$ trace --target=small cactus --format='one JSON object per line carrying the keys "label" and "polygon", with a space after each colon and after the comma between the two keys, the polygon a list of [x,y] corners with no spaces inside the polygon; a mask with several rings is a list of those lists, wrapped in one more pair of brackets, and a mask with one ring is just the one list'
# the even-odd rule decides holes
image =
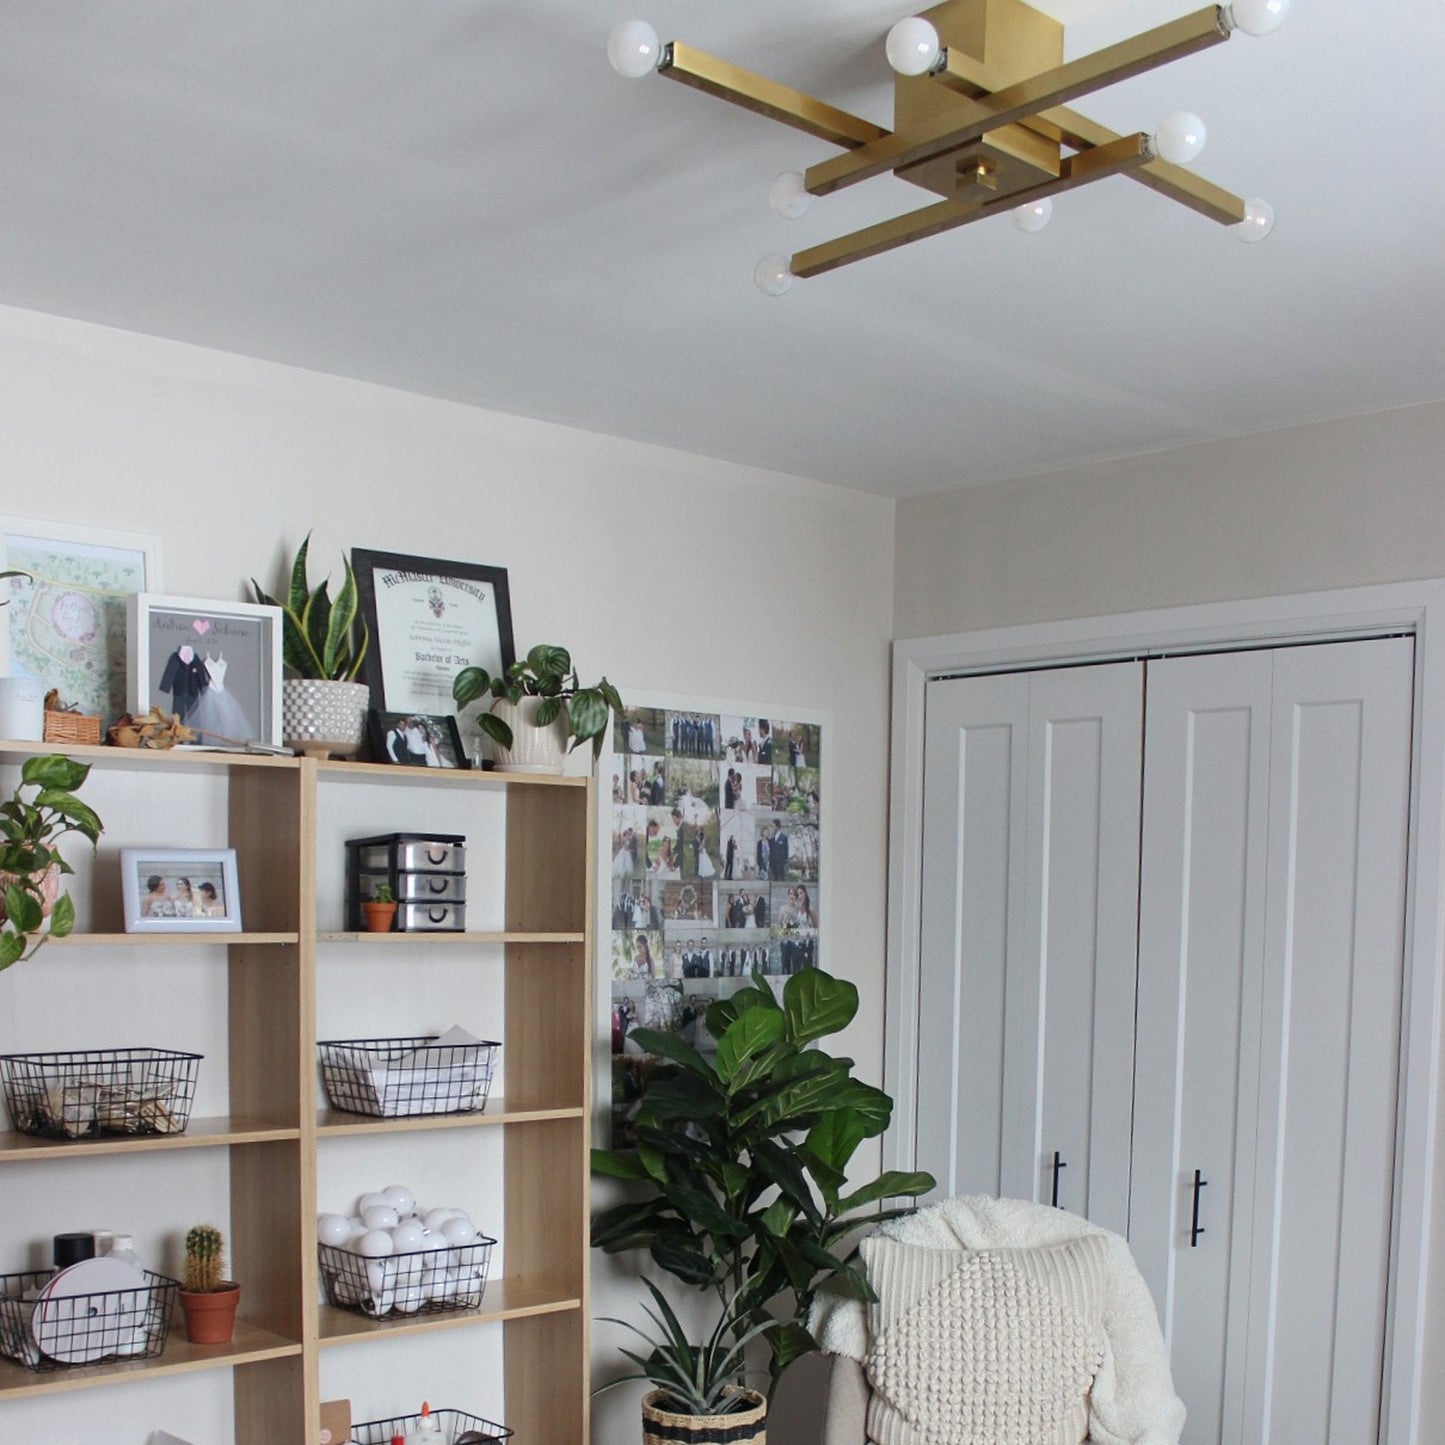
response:
{"label": "small cactus", "polygon": [[213,1292],[223,1286],[224,1239],[221,1231],[210,1225],[198,1225],[187,1233],[185,1243],[186,1253],[184,1289],[192,1293]]}
{"label": "small cactus", "polygon": [[382,882],[375,885],[372,892],[371,901],[384,904],[394,902],[393,891],[389,883]]}

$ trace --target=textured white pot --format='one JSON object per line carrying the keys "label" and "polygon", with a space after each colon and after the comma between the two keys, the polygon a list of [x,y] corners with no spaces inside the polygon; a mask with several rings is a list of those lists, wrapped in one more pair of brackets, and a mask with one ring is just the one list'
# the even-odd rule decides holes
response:
{"label": "textured white pot", "polygon": [[287,746],[308,755],[347,757],[359,751],[363,739],[370,694],[368,684],[314,679],[287,679],[282,683],[283,740]]}
{"label": "textured white pot", "polygon": [[525,697],[516,705],[505,699],[497,699],[491,710],[511,727],[514,742],[510,750],[493,743],[495,770],[509,772],[547,774],[563,773],[567,742],[567,732],[562,714],[545,728],[536,726],[534,717],[543,700],[535,697]]}

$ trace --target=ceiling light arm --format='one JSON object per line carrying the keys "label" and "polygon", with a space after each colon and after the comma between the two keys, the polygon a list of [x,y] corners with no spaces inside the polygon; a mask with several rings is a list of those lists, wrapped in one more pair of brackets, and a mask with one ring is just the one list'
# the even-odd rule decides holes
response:
{"label": "ceiling light arm", "polygon": [[810,167],[805,174],[806,189],[814,195],[825,195],[871,177],[919,162],[966,144],[1001,126],[1026,119],[1043,110],[1228,40],[1231,30],[1219,5],[1209,5],[1196,12],[994,92],[990,97],[978,98],[978,73],[967,57],[948,58],[931,79],[960,93],[959,107],[927,125],[887,134],[848,153]]}
{"label": "ceiling light arm", "polygon": [[[1244,200],[1188,169],[1155,158],[1144,165],[1127,171],[1128,177],[1218,223],[1227,226],[1238,224],[1245,218],[1246,204]],[[1080,151],[1108,146],[1119,138],[1113,131],[1066,107],[1056,107],[1043,112],[1023,124]]]}
{"label": "ceiling light arm", "polygon": [[659,74],[850,150],[888,137],[888,130],[788,87],[677,42],[666,44],[657,68]]}
{"label": "ceiling light arm", "polygon": [[1062,160],[1060,177],[1027,189],[974,204],[943,201],[885,221],[794,254],[788,267],[794,277],[814,276],[919,240],[1121,172],[1137,174],[1137,169],[1149,163],[1149,136],[1142,133],[1115,138],[1108,144],[1094,146]]}

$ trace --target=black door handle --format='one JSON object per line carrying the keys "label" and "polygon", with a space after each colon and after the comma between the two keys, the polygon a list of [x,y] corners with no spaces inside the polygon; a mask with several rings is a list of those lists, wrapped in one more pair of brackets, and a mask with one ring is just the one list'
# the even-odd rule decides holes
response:
{"label": "black door handle", "polygon": [[1053,1154],[1051,1202],[1052,1207],[1059,1208],[1059,1171],[1067,1167],[1067,1162],[1062,1160],[1060,1152],[1056,1150]]}
{"label": "black door handle", "polygon": [[1193,1191],[1192,1220],[1190,1235],[1190,1248],[1197,1248],[1199,1236],[1206,1232],[1205,1228],[1199,1224],[1200,1208],[1200,1191],[1208,1185],[1208,1181],[1202,1178],[1200,1169],[1194,1170]]}

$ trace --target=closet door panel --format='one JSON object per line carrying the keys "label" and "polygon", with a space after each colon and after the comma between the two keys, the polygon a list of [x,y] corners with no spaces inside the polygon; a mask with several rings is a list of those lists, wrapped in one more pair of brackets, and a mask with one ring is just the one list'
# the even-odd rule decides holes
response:
{"label": "closet door panel", "polygon": [[1013,674],[930,684],[927,695],[918,1039],[916,1165],[936,1175],[940,1195],[1001,1192],[1003,1173],[1005,986],[1008,957],[1021,948],[1022,908],[1010,902],[1011,889],[1023,870],[1028,676]]}
{"label": "closet door panel", "polygon": [[[1132,1098],[1143,668],[1131,663],[1040,672],[1030,679],[1024,951],[1009,970],[1004,1193],[1054,1203],[1121,1232],[1126,1229]],[[1055,1200],[1055,1153],[1060,1159]]]}
{"label": "closet door panel", "polygon": [[[1264,873],[1267,839],[1271,665],[1269,653],[1255,652],[1151,661],[1147,691],[1134,1148],[1129,1238],[1159,1310],[1178,1391],[1189,1412],[1188,1439],[1198,1443],[1240,1439],[1252,1197],[1256,1090],[1252,1073],[1239,1067],[1241,1056],[1257,1056],[1263,964]],[[1194,1232],[1195,1170],[1205,1182],[1198,1190],[1200,1234]]]}
{"label": "closet door panel", "polygon": [[1276,655],[1266,947],[1271,961],[1264,1002],[1256,1212],[1261,1222],[1254,1254],[1245,1439],[1283,1443],[1304,1437],[1325,1445],[1355,1445],[1377,1439],[1388,1275],[1397,1094],[1408,816],[1413,646],[1407,638],[1283,650]]}

